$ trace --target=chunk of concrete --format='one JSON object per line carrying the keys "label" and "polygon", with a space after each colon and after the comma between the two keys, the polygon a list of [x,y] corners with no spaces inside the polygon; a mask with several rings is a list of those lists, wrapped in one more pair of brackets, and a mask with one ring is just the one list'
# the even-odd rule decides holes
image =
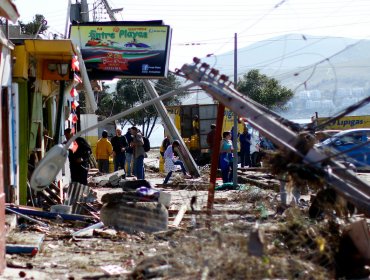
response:
{"label": "chunk of concrete", "polygon": [[167,230],[168,226],[168,212],[164,205],[156,202],[124,202],[109,202],[104,204],[100,212],[100,217],[105,226],[109,226],[113,227],[117,230],[122,230],[131,233],[142,231],[143,232],[150,233]]}
{"label": "chunk of concrete", "polygon": [[117,174],[113,173],[115,174],[112,174],[109,178],[109,183],[113,186],[119,187],[117,186],[119,186],[120,178]]}
{"label": "chunk of concrete", "polygon": [[171,195],[172,194],[168,193],[161,191],[159,195],[159,197],[158,202],[162,204],[168,208],[170,206],[171,200]]}

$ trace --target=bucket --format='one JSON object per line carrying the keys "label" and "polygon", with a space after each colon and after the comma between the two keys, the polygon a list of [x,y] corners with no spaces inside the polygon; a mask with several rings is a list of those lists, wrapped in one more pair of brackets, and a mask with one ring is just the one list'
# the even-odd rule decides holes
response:
{"label": "bucket", "polygon": [[171,195],[170,193],[162,192],[161,190],[159,197],[158,202],[162,204],[166,207],[169,207],[170,205],[171,199]]}

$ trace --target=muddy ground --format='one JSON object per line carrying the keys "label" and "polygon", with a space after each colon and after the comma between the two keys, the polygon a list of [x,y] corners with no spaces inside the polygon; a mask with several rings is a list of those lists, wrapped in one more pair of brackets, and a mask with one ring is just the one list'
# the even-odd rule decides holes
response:
{"label": "muddy ground", "polygon": [[[174,181],[179,185],[155,186],[159,190],[171,193],[172,197],[169,209],[169,225],[168,230],[155,233],[136,232],[131,234],[105,227],[88,231],[85,236],[72,236],[73,233],[94,223],[41,219],[50,226],[44,227],[23,219],[19,219],[19,225],[12,232],[37,236],[44,235],[39,251],[34,255],[10,254],[6,255],[8,267],[1,279],[197,279],[332,279],[342,274],[366,275],[362,266],[358,268],[358,258],[356,265],[349,264],[353,257],[348,253],[343,263],[343,256],[338,254],[343,230],[352,221],[363,218],[358,214],[351,218],[339,217],[332,212],[314,220],[308,217],[309,202],[311,192],[309,187],[300,204],[283,210],[279,209],[280,199],[278,191],[278,180],[266,170],[239,171],[241,189],[235,190],[216,190],[214,210],[211,216],[206,211],[208,195],[207,183],[210,167],[201,168],[202,178],[186,180],[177,174]],[[146,180],[159,184],[165,177],[156,171],[155,160],[157,154],[153,153],[147,161]],[[121,188],[106,187],[92,187],[96,193],[99,201],[103,194],[109,192],[121,192]],[[186,205],[187,211],[178,226],[172,226],[176,215],[182,205]],[[343,272],[345,261],[355,272]]]}

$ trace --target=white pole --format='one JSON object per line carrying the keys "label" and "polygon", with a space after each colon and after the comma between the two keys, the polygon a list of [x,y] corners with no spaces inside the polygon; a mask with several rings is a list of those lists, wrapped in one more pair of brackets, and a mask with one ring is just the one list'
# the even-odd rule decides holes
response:
{"label": "white pole", "polygon": [[68,4],[67,11],[66,20],[65,31],[64,38],[66,39],[68,36],[69,23],[70,19],[69,20],[70,15],[71,1],[72,0],[68,0]]}

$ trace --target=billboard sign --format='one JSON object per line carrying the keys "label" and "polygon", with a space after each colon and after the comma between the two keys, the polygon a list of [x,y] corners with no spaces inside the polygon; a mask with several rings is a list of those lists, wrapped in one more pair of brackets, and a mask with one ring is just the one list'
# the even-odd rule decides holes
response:
{"label": "billboard sign", "polygon": [[125,77],[130,78],[161,78],[166,77],[168,68],[171,34],[171,30],[169,26],[161,24],[161,21],[152,21],[150,22],[100,22],[76,24],[71,24],[70,37],[71,41],[80,47],[81,51],[90,79],[97,79],[106,80]]}
{"label": "billboard sign", "polygon": [[[325,126],[325,129],[335,129],[342,130],[358,128],[370,128],[370,116],[366,115],[364,116],[345,116],[336,120],[332,121],[332,122]],[[326,118],[324,117],[322,118],[318,118],[317,120],[319,125],[327,121],[330,118]]]}

